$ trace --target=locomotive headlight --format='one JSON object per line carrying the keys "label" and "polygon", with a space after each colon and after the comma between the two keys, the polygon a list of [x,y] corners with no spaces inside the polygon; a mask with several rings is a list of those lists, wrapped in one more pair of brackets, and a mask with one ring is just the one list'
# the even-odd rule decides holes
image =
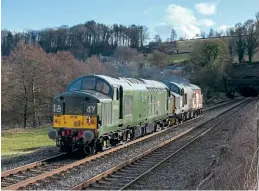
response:
{"label": "locomotive headlight", "polygon": [[83,137],[84,141],[88,141],[88,142],[92,141],[94,137],[94,133],[92,131],[88,130],[86,130],[85,132],[84,130]]}
{"label": "locomotive headlight", "polygon": [[48,134],[49,138],[54,140],[58,137],[58,133],[56,129],[53,129],[49,130]]}
{"label": "locomotive headlight", "polygon": [[61,113],[62,112],[62,108],[60,104],[53,104],[53,112],[57,113]]}

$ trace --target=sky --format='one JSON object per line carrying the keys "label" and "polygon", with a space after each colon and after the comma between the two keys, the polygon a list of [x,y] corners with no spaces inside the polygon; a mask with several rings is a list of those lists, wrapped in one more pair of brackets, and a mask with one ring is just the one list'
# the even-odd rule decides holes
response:
{"label": "sky", "polygon": [[217,0],[213,1],[181,0],[2,0],[1,5],[2,14],[1,15],[1,29],[7,29],[13,32],[18,32],[32,29],[35,30],[66,25],[70,27],[77,24],[85,23],[86,21],[93,20],[100,23],[111,25],[115,23],[127,25],[135,24],[138,25],[144,25],[149,28],[150,36],[152,39],[155,34],[159,34],[164,40],[170,36],[170,32],[173,27],[176,30],[178,37],[192,38],[202,31],[208,32],[210,28],[217,30],[223,30],[240,22],[255,18],[255,13],[259,11],[259,0]]}

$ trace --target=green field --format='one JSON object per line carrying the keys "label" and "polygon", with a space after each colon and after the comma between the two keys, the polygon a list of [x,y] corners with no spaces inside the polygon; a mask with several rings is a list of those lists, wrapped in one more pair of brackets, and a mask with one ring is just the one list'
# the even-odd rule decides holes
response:
{"label": "green field", "polygon": [[173,63],[182,62],[186,60],[189,60],[189,54],[187,53],[185,54],[179,54],[171,55],[170,58],[170,62],[175,62]]}
{"label": "green field", "polygon": [[180,53],[183,52],[191,52],[194,44],[197,40],[187,40],[183,41],[176,41],[176,50],[177,48]]}
{"label": "green field", "polygon": [[[207,40],[220,39],[226,42],[227,42],[228,38],[229,37],[223,37],[221,38],[202,39],[188,40],[180,41],[176,41],[176,49],[178,49],[179,53],[184,52],[192,52],[194,46],[196,42],[206,41]],[[189,60],[189,54],[187,53],[183,54],[178,54],[170,56],[170,61],[173,62],[180,62],[185,60]],[[259,51],[257,51],[254,56],[253,59],[254,63],[255,62],[259,61]],[[233,61],[236,62],[238,61],[237,55],[235,55]],[[244,59],[247,60],[248,60],[248,57],[246,53],[245,54]]]}
{"label": "green field", "polygon": [[[185,52],[191,52],[194,44],[197,40],[186,40],[184,41],[176,41],[176,49],[180,52],[178,53]],[[189,53],[182,53],[184,54],[179,54],[171,55],[170,58],[170,62],[175,62],[173,63],[182,62],[186,60],[189,60],[189,55],[190,57]]]}
{"label": "green field", "polygon": [[1,156],[19,155],[27,153],[32,152],[44,146],[54,146],[55,142],[49,139],[48,136],[48,131],[51,127],[41,127],[43,128],[39,128],[31,129],[33,128],[27,129],[15,129],[11,130],[3,131],[1,136],[2,140],[1,145],[2,143],[1,152]]}
{"label": "green field", "polygon": [[176,41],[176,49],[178,49],[180,53],[181,52],[190,52],[192,51],[194,46],[196,42],[202,42],[210,40],[215,40],[219,39],[224,41],[227,42],[228,38],[229,37],[224,37],[220,38],[216,38],[202,39],[200,39],[187,40],[181,41]]}

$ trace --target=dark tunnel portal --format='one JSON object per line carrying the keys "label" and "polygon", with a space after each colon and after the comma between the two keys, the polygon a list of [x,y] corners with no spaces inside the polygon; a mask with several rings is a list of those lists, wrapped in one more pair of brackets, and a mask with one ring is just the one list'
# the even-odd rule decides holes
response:
{"label": "dark tunnel portal", "polygon": [[241,86],[243,87],[239,87],[237,90],[242,96],[249,97],[257,97],[259,93],[257,90],[251,87],[245,86]]}

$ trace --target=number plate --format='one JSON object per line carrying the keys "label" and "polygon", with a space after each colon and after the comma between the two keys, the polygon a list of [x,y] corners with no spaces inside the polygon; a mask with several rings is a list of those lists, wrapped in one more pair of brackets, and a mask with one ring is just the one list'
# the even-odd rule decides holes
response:
{"label": "number plate", "polygon": [[86,104],[85,109],[85,113],[88,114],[96,114],[97,112],[97,105],[95,104]]}

